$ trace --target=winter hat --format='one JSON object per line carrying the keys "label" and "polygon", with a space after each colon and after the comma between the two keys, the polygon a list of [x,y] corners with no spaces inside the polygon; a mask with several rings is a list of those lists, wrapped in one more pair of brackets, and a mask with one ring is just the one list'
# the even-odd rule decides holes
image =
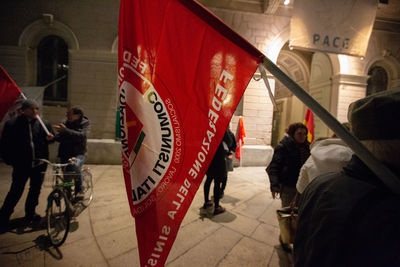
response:
{"label": "winter hat", "polygon": [[21,109],[24,110],[28,108],[39,108],[39,107],[38,103],[34,100],[30,99],[27,99],[23,101],[21,105]]}
{"label": "winter hat", "polygon": [[348,115],[351,131],[355,136],[361,140],[383,140],[400,139],[400,90],[387,90],[364,98],[354,102],[349,106]]}

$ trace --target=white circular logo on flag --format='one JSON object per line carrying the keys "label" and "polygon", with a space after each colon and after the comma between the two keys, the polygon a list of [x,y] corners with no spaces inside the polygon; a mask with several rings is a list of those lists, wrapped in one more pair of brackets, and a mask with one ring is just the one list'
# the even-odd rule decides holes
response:
{"label": "white circular logo on flag", "polygon": [[159,196],[170,186],[177,174],[178,170],[178,165],[182,160],[182,137],[183,133],[176,109],[171,98],[169,97],[163,99],[161,93],[156,91],[155,87],[136,70],[128,67],[126,71],[131,71],[130,79],[124,80],[120,87],[121,95],[125,98],[124,105],[121,105],[121,111],[122,125],[121,138],[123,157],[123,162],[124,172],[129,173],[132,190],[132,200],[136,215],[147,209],[155,200]]}

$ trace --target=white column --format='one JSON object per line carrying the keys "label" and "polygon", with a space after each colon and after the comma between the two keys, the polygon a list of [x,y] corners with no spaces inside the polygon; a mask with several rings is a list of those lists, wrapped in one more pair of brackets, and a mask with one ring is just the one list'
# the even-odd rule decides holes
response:
{"label": "white column", "polygon": [[352,75],[344,74],[337,74],[332,77],[332,95],[331,110],[334,114],[336,110],[336,115],[337,119],[341,122],[348,122],[347,113],[349,105],[353,102],[357,100],[366,96],[367,76]]}

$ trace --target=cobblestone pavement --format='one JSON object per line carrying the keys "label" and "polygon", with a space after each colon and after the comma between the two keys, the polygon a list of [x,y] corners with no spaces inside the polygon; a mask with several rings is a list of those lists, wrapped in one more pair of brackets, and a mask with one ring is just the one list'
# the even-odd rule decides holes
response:
{"label": "cobblestone pavement", "polygon": [[[203,203],[203,189],[200,187],[184,219],[165,266],[173,267],[178,266],[272,266],[292,266],[292,257],[280,248],[278,240],[279,230],[275,211],[280,205],[279,200],[273,200],[270,195],[268,178],[263,167],[239,167],[229,174],[228,183],[221,204],[227,211],[216,216],[208,216],[207,212],[200,209]],[[72,222],[71,231],[65,243],[59,249],[50,246],[43,226],[44,222],[33,227],[21,225],[21,219],[24,215],[24,204],[27,187],[10,220],[14,226],[11,231],[0,235],[0,266],[139,266],[139,262],[134,220],[130,215],[123,178],[121,165],[90,165],[94,183],[94,199],[91,205],[79,215],[76,221]],[[11,182],[11,168],[0,162],[0,203],[3,203]],[[51,189],[50,184],[44,183],[37,211],[41,216],[45,216],[46,199]]]}

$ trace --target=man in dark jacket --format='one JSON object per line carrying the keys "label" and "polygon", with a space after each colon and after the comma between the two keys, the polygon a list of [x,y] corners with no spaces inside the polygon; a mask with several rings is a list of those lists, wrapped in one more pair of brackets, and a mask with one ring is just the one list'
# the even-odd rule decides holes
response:
{"label": "man in dark jacket", "polygon": [[[27,222],[34,220],[36,221],[40,219],[39,215],[34,212],[37,205],[46,166],[45,164],[36,165],[34,160],[41,158],[48,159],[49,156],[48,143],[55,137],[51,134],[47,134],[40,123],[37,118],[38,110],[38,106],[36,102],[32,100],[25,100],[19,110],[19,116],[6,122],[4,126],[0,142],[1,154],[5,163],[13,167],[12,180],[11,188],[6,197],[0,212],[0,224],[1,232],[7,231],[9,219],[15,207],[22,195],[26,182],[30,177],[30,185],[28,194],[25,205],[25,218]],[[48,125],[47,129],[52,129]]]}
{"label": "man in dark jacket", "polygon": [[81,108],[76,106],[69,109],[66,114],[67,118],[65,122],[58,125],[52,126],[59,132],[54,139],[60,143],[58,153],[61,163],[67,163],[70,159],[74,157],[77,161],[75,165],[71,165],[70,171],[79,173],[79,179],[76,180],[75,187],[75,192],[78,196],[82,189],[82,179],[81,170],[82,166],[86,160],[85,154],[87,150],[86,148],[87,140],[87,136],[90,130],[90,123],[88,119],[84,114]]}
{"label": "man in dark jacket", "polygon": [[[400,196],[392,191],[354,154],[352,159],[342,172],[322,175],[313,180],[307,187],[301,197],[299,209],[299,222],[294,245],[295,266],[400,266],[400,229],[399,225],[400,217],[399,209],[400,205]],[[378,160],[384,164],[400,179],[400,126],[398,122],[400,115],[400,90],[383,92],[357,101],[350,105],[348,116],[352,132],[372,153]]]}

